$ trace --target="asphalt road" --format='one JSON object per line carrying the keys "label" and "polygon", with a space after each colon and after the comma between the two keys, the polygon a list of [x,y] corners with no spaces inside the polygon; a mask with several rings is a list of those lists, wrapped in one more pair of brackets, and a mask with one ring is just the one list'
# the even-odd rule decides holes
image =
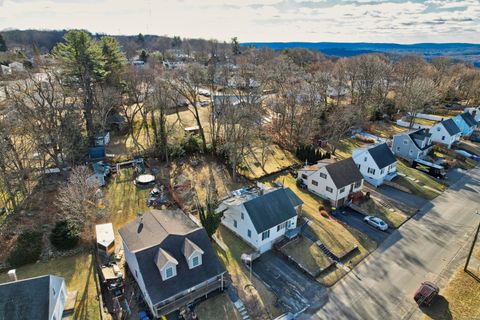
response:
{"label": "asphalt road", "polygon": [[328,291],[328,301],[314,314],[303,314],[302,319],[409,319],[417,308],[411,297],[421,282],[426,280],[437,281],[451,271],[451,262],[457,259],[459,254],[467,248],[480,219],[474,212],[480,208],[479,196],[480,188],[480,168],[475,168],[441,195],[423,207],[419,213],[390,235],[378,248],[350,273]]}
{"label": "asphalt road", "polygon": [[428,201],[418,196],[401,191],[389,186],[381,185],[375,190],[378,192],[397,201],[413,208],[419,209],[429,202]]}
{"label": "asphalt road", "polygon": [[382,231],[373,227],[364,221],[363,220],[365,216],[357,212],[350,208],[342,208],[340,213],[336,214],[335,217],[338,220],[360,231],[365,234],[373,240],[378,244],[382,243],[389,235],[392,231],[390,228],[386,231]]}

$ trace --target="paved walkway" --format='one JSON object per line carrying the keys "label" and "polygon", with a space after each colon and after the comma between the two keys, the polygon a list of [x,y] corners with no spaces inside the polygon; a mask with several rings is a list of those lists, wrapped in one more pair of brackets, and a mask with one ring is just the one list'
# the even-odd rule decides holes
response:
{"label": "paved walkway", "polygon": [[303,314],[302,319],[401,319],[412,314],[416,307],[412,297],[419,284],[425,280],[437,281],[442,278],[449,277],[454,270],[450,270],[452,263],[467,245],[480,219],[474,212],[480,208],[479,198],[480,188],[480,168],[472,170],[440,196],[423,206],[419,213],[407,222],[389,237],[368,257],[355,270],[354,274],[350,273],[328,291],[328,301],[313,315]]}

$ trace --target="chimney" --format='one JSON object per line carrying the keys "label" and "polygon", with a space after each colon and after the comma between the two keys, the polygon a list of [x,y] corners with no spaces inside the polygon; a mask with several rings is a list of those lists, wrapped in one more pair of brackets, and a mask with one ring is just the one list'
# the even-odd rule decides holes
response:
{"label": "chimney", "polygon": [[8,271],[8,276],[11,282],[17,281],[16,269],[12,269]]}

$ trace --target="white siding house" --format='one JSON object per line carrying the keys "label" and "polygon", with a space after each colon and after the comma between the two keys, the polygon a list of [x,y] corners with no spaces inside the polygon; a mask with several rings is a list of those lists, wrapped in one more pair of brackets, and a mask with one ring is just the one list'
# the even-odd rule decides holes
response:
{"label": "white siding house", "polygon": [[448,119],[437,123],[429,130],[431,137],[432,141],[438,143],[443,144],[450,148],[454,142],[460,140],[461,134],[461,130],[452,119]]}
{"label": "white siding house", "polygon": [[328,199],[334,206],[342,206],[348,203],[350,195],[355,193],[361,191],[363,184],[363,178],[360,172],[352,158],[347,159],[332,163],[328,163],[320,162],[316,165],[303,168],[298,171],[297,179],[300,179],[307,187],[309,191],[316,194],[325,199]]}
{"label": "white siding house", "polygon": [[396,160],[393,154],[387,145],[384,143],[365,149],[357,149],[353,152],[352,157],[365,180],[377,187],[381,185],[385,180],[390,181],[397,175]]}
{"label": "white siding house", "polygon": [[218,209],[220,211],[225,211],[221,223],[244,240],[258,252],[263,253],[271,249],[273,244],[284,236],[287,231],[296,228],[297,222],[297,214],[303,203],[289,188],[284,189],[283,188],[272,191],[268,190],[246,191],[225,200],[221,204]]}

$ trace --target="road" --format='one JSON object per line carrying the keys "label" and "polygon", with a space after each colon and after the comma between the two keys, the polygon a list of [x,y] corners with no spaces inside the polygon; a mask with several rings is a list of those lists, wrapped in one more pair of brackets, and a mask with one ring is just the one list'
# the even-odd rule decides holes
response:
{"label": "road", "polygon": [[447,273],[452,272],[451,263],[467,247],[475,228],[478,224],[480,217],[473,212],[480,207],[478,195],[480,191],[480,168],[476,167],[441,195],[423,207],[419,213],[394,232],[369,256],[350,273],[328,291],[328,301],[314,314],[303,314],[302,319],[409,319],[417,308],[413,301],[412,296],[419,284],[425,280],[435,281],[445,277]]}

